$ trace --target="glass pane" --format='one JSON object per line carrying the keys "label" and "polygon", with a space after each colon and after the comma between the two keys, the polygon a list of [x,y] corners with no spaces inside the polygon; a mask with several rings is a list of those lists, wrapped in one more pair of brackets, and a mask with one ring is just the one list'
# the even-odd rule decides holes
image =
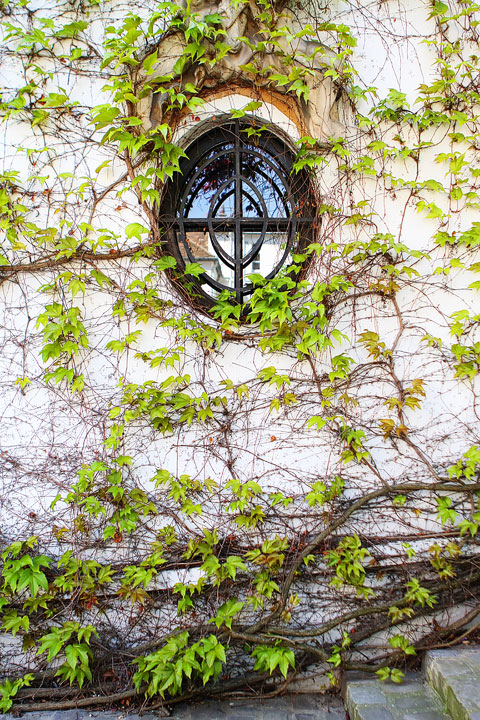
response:
{"label": "glass pane", "polygon": [[[218,265],[217,269],[219,273],[217,280],[232,290],[234,289],[234,270],[231,268],[218,257]],[[216,236],[217,241],[224,252],[233,258],[234,256],[234,232],[219,232]],[[210,241],[208,242],[212,252],[215,252]]]}
{"label": "glass pane", "polygon": [[186,232],[185,242],[179,244],[182,257],[185,263],[194,262],[200,262],[200,260],[208,254],[207,233],[200,231]]}
{"label": "glass pane", "polygon": [[226,187],[221,192],[212,207],[212,217],[221,218],[232,218],[235,213],[235,182],[233,178]]}
{"label": "glass pane", "polygon": [[[252,273],[259,273],[266,278],[276,267],[281,260],[284,254],[287,242],[287,234],[283,232],[267,232],[263,243],[257,255],[244,270],[244,281],[246,285],[249,282],[247,276]],[[243,240],[244,256],[250,251],[259,237],[258,233],[243,233]],[[286,263],[288,266],[289,262],[287,257]]]}
{"label": "glass pane", "polygon": [[262,198],[267,208],[268,217],[274,218],[287,217],[290,215],[287,202],[287,193],[284,183],[282,171],[280,167],[270,155],[257,148],[255,155],[246,152],[242,153],[242,173],[253,185],[257,191],[255,194],[250,188],[250,192]]}
{"label": "glass pane", "polygon": [[260,197],[246,184],[242,182],[242,213],[243,217],[252,218],[262,218],[265,214],[264,207]]}
{"label": "glass pane", "polygon": [[[238,302],[247,301],[252,289],[247,275],[257,272],[265,277],[273,277],[283,264],[292,262],[287,248],[293,239],[289,226],[296,200],[292,193],[291,180],[285,167],[289,167],[289,150],[279,141],[268,137],[257,144],[243,137],[241,122],[232,122],[219,131],[215,130],[203,137],[192,146],[198,151],[198,159],[193,155],[181,183],[183,189],[176,204],[176,212],[181,214],[184,220],[183,230],[187,235],[177,234],[177,240],[184,263],[196,262],[203,268],[205,276],[198,281],[206,294],[215,297],[224,289],[234,291]],[[240,142],[225,141],[227,131],[229,139],[239,134]],[[208,150],[208,141],[211,136],[212,148]],[[235,276],[240,286],[235,288]]]}
{"label": "glass pane", "polygon": [[[185,242],[180,242],[179,245],[182,257],[185,263],[196,262],[201,265],[207,275],[214,280],[232,290],[234,289],[234,272],[217,254],[211,242],[208,231],[186,232]],[[228,254],[233,257],[234,247],[234,233],[221,232],[217,234],[217,240],[222,249]],[[216,297],[220,291],[215,289],[203,282],[202,289],[212,297]]]}
{"label": "glass pane", "polygon": [[[208,165],[198,174],[189,192],[185,207],[185,217],[196,218],[206,218],[212,201],[220,187],[230,179],[233,179],[235,168],[235,159],[233,153],[229,153],[219,156],[216,151],[212,156]],[[228,208],[224,208],[225,212]]]}

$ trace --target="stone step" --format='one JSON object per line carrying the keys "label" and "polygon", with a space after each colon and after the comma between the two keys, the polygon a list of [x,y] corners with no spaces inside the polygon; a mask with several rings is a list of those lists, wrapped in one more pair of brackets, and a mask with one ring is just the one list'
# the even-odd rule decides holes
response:
{"label": "stone step", "polygon": [[347,679],[345,695],[345,705],[351,720],[451,720],[439,696],[426,685],[418,672],[407,675],[401,684],[389,682],[381,682],[377,679]]}
{"label": "stone step", "polygon": [[480,648],[462,648],[434,650],[427,653],[424,662],[424,672],[427,680],[440,696],[445,704],[453,720],[480,720]]}

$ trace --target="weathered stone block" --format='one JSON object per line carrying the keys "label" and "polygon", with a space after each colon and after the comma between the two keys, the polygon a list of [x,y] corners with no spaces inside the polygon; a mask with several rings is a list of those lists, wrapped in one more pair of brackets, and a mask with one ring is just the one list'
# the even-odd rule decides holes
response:
{"label": "weathered stone block", "polygon": [[374,705],[366,705],[357,707],[358,715],[359,720],[395,720],[394,716],[391,712],[386,706]]}
{"label": "weathered stone block", "polygon": [[368,682],[354,683],[347,687],[347,702],[351,700],[352,703],[360,705],[367,704],[386,704],[386,696],[379,684],[373,681],[366,681]]}
{"label": "weathered stone block", "polygon": [[425,689],[423,683],[419,681],[407,681],[400,684],[396,684],[390,683],[383,686],[388,697],[398,695],[404,695],[421,694],[425,692]]}
{"label": "weathered stone block", "polygon": [[425,710],[420,712],[408,713],[403,716],[404,720],[447,720],[447,715],[435,710]]}
{"label": "weathered stone block", "polygon": [[434,703],[429,696],[424,694],[407,694],[395,697],[392,701],[394,704],[395,708],[408,709],[412,712],[415,710],[431,710],[435,709]]}

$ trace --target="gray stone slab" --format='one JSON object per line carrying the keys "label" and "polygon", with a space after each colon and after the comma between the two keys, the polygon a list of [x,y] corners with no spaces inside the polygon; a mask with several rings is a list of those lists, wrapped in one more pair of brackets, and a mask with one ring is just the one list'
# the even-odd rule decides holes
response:
{"label": "gray stone slab", "polygon": [[384,705],[357,705],[355,708],[355,713],[354,717],[357,717],[361,720],[395,720],[394,716],[388,708]]}
{"label": "gray stone slab", "polygon": [[256,716],[254,716],[260,720],[290,720],[292,714],[290,709],[285,707],[280,707],[276,710],[271,708],[263,708],[259,707],[256,711]]}
{"label": "gray stone slab", "polygon": [[[256,705],[249,703],[242,704],[238,703],[228,703],[228,712],[231,713],[233,712],[240,715],[242,714],[246,714],[254,712]],[[195,705],[190,706],[191,708],[199,706]]]}
{"label": "gray stone slab", "polygon": [[75,709],[70,710],[58,711],[46,711],[39,713],[34,712],[30,713],[25,713],[22,717],[26,720],[35,720],[40,717],[45,717],[45,720],[80,720],[82,713],[82,711]]}
{"label": "gray stone slab", "polygon": [[472,661],[480,663],[480,647],[463,647],[461,648],[455,649],[455,652],[468,661]]}
{"label": "gray stone slab", "polygon": [[426,677],[445,703],[450,714],[456,720],[471,720],[475,714],[480,713],[480,648],[463,648],[444,650],[437,650],[427,653],[424,665]]}
{"label": "gray stone slab", "polygon": [[390,682],[382,684],[387,697],[393,697],[401,695],[410,695],[425,694],[425,687],[422,681],[417,680],[415,681],[405,681],[401,683],[392,683]]}
{"label": "gray stone slab", "polygon": [[[200,703],[176,705],[171,708],[172,720],[244,720],[345,720],[345,711],[341,698],[302,694],[292,695],[257,702],[252,700],[229,702],[225,701],[217,702],[211,701]],[[46,711],[24,714],[22,720],[157,720],[165,715],[160,707],[158,711],[146,711],[143,715],[133,709],[130,713],[126,710],[111,711],[91,710],[87,709],[51,712]],[[19,720],[11,715],[0,715],[3,720]]]}
{"label": "gray stone slab", "polygon": [[408,713],[403,716],[405,720],[448,720],[448,716],[438,711],[434,710],[427,710],[419,712]]}
{"label": "gray stone slab", "polygon": [[423,694],[402,695],[398,695],[391,699],[391,701],[395,708],[403,710],[406,709],[410,710],[411,712],[423,710],[432,710],[436,709],[435,705],[432,698],[424,692]]}
{"label": "gray stone slab", "polygon": [[[211,720],[215,717],[215,720],[222,720],[227,717],[227,715],[222,707],[211,703],[213,704],[199,705],[194,708],[190,708],[190,713],[193,720]],[[253,711],[250,711],[250,716],[254,717]]]}
{"label": "gray stone slab", "polygon": [[288,699],[290,707],[297,712],[304,710],[311,710],[315,711],[321,708],[325,707],[326,699],[325,697],[305,694],[291,695]]}
{"label": "gray stone slab", "polygon": [[453,658],[449,661],[446,660],[440,664],[438,668],[441,673],[447,672],[449,677],[468,677],[471,675],[472,669],[470,664],[467,659],[459,658]]}
{"label": "gray stone slab", "polygon": [[381,685],[376,681],[366,681],[364,682],[358,682],[350,683],[347,687],[347,696],[348,704],[352,703],[356,705],[373,704],[386,704],[386,695]]}
{"label": "gray stone slab", "polygon": [[440,701],[422,681],[420,675],[416,674],[413,678],[410,674],[406,682],[400,684],[384,683],[374,680],[348,682],[346,690],[346,702],[349,713],[352,720],[402,720],[407,719],[412,720],[444,720],[446,716]]}
{"label": "gray stone slab", "polygon": [[[227,717],[229,718],[233,716],[240,718],[246,718],[255,717],[256,709],[249,706],[245,708],[240,708],[236,707],[229,710],[228,714],[222,714],[221,717]],[[192,711],[196,712],[196,708],[194,705],[191,709]],[[213,712],[213,709],[210,711]]]}
{"label": "gray stone slab", "polygon": [[477,678],[472,676],[466,677],[451,677],[447,674],[446,682],[460,704],[467,709],[480,711],[480,674]]}

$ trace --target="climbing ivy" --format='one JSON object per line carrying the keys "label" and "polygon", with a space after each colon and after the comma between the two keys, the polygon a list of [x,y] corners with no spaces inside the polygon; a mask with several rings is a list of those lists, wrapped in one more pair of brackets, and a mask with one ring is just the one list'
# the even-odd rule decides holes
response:
{"label": "climbing ivy", "polygon": [[[404,19],[389,1],[369,6],[236,0],[207,12],[194,0],[117,7],[102,0],[53,0],[42,7],[27,0],[1,2],[5,86],[0,105],[6,141],[13,147],[0,176],[1,280],[4,306],[5,408],[5,441],[0,443],[5,492],[0,603],[3,652],[0,710],[30,710],[131,702],[170,703],[207,694],[282,692],[293,679],[319,665],[335,686],[343,669],[361,669],[397,683],[425,648],[469,640],[478,613],[480,496],[480,440],[478,432],[479,315],[475,307],[479,261],[479,5],[471,0],[429,1]],[[163,188],[178,172],[185,153],[177,129],[186,117],[198,117],[208,97],[203,78],[223,91],[230,81],[223,63],[243,52],[251,59],[241,65],[241,87],[252,95],[229,115],[249,119],[252,140],[269,128],[262,92],[308,115],[315,88],[331,82],[344,129],[326,138],[303,133],[297,143],[293,173],[308,171],[319,192],[315,238],[278,277],[249,276],[255,291],[246,307],[223,291],[207,308],[197,293],[204,269],[194,262],[179,268],[158,221]],[[370,32],[386,41],[412,43],[428,64],[413,97],[399,89],[364,84],[357,44]],[[144,109],[152,95],[159,101],[159,122],[150,123]]]}

